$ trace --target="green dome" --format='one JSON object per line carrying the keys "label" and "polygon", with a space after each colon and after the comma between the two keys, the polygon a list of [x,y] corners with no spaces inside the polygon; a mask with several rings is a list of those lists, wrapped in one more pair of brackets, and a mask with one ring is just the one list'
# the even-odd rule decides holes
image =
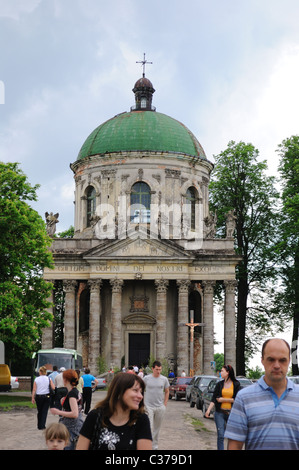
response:
{"label": "green dome", "polygon": [[153,111],[132,111],[120,114],[102,124],[93,131],[86,140],[80,150],[77,161],[89,156],[108,153],[143,151],[179,153],[206,159],[204,151],[197,139],[182,123],[164,114]]}

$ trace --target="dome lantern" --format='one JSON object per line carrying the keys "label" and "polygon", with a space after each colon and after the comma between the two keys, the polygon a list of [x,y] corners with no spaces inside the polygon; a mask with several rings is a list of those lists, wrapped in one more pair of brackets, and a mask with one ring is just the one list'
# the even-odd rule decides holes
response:
{"label": "dome lantern", "polygon": [[134,87],[132,91],[134,92],[135,96],[135,105],[131,107],[131,111],[154,111],[157,109],[152,106],[152,97],[155,90],[150,80],[145,77],[145,65],[153,63],[146,61],[145,56],[145,52],[143,61],[139,61],[135,63],[141,63],[143,67],[143,74],[141,78],[136,82]]}

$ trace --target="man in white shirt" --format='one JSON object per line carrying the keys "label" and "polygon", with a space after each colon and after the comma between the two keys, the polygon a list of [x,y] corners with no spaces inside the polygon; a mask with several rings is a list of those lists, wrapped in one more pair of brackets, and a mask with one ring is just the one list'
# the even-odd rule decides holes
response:
{"label": "man in white shirt", "polygon": [[158,361],[154,361],[152,368],[152,374],[148,375],[143,378],[146,387],[145,392],[145,397],[144,401],[149,416],[151,427],[153,443],[153,448],[154,450],[158,449],[158,439],[161,426],[166,409],[166,405],[169,397],[169,384],[168,380],[165,376],[161,375],[162,367],[161,363]]}

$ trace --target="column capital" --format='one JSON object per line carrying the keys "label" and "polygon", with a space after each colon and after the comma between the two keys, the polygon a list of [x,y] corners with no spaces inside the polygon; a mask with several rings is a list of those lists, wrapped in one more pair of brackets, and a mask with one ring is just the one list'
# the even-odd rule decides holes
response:
{"label": "column capital", "polygon": [[156,279],[155,281],[155,285],[158,293],[165,293],[167,292],[167,288],[169,283],[169,281],[164,279]]}
{"label": "column capital", "polygon": [[77,281],[75,280],[63,280],[63,286],[66,292],[73,292],[75,289],[77,285]]}
{"label": "column capital", "polygon": [[232,280],[225,280],[224,283],[226,291],[227,292],[235,293],[235,288],[236,288],[238,284],[238,281],[234,279]]}
{"label": "column capital", "polygon": [[95,292],[100,290],[102,283],[102,279],[89,279],[87,283],[89,287],[91,292]]}
{"label": "column capital", "polygon": [[179,292],[182,293],[188,293],[191,283],[192,282],[188,279],[181,279],[183,280],[178,280],[176,281],[179,288]]}
{"label": "column capital", "polygon": [[115,293],[120,293],[122,291],[122,287],[124,283],[124,281],[125,280],[116,278],[114,279],[110,279],[110,284],[112,288],[112,292]]}
{"label": "column capital", "polygon": [[216,284],[216,281],[211,280],[207,280],[202,282],[202,286],[205,294],[213,294],[214,292],[214,288]]}

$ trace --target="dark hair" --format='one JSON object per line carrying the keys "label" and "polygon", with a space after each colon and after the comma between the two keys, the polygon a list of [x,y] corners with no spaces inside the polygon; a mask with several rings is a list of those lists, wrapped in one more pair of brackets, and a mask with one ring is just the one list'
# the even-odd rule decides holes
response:
{"label": "dark hair", "polygon": [[160,361],[156,360],[155,360],[152,365],[152,368],[155,368],[157,365],[157,367],[161,367],[162,365]]}
{"label": "dark hair", "polygon": [[262,359],[264,356],[264,352],[267,345],[270,341],[274,339],[278,339],[284,342],[286,345],[288,349],[289,353],[289,355],[291,355],[291,351],[290,346],[287,341],[281,338],[270,338],[268,339],[263,343],[262,348]]}
{"label": "dark hair", "polygon": [[63,379],[64,379],[69,382],[74,387],[78,385],[78,376],[75,370],[71,369],[69,369],[63,372]]}
{"label": "dark hair", "polygon": [[[118,373],[113,379],[110,385],[105,399],[98,403],[95,407],[97,409],[101,412],[101,420],[103,425],[106,426],[107,425],[107,421],[113,414],[115,412],[117,403],[119,403],[125,411],[127,407],[123,400],[123,396],[126,390],[133,387],[136,382],[141,386],[142,394],[144,394],[145,385],[142,379],[138,376],[133,374],[123,373]],[[133,425],[140,414],[144,413],[144,403],[142,399],[139,405],[139,410],[130,410],[129,425]]]}
{"label": "dark hair", "polygon": [[228,378],[232,380],[233,382],[236,381],[235,373],[233,367],[230,365],[224,365],[223,368],[227,371],[229,375],[228,374]]}

